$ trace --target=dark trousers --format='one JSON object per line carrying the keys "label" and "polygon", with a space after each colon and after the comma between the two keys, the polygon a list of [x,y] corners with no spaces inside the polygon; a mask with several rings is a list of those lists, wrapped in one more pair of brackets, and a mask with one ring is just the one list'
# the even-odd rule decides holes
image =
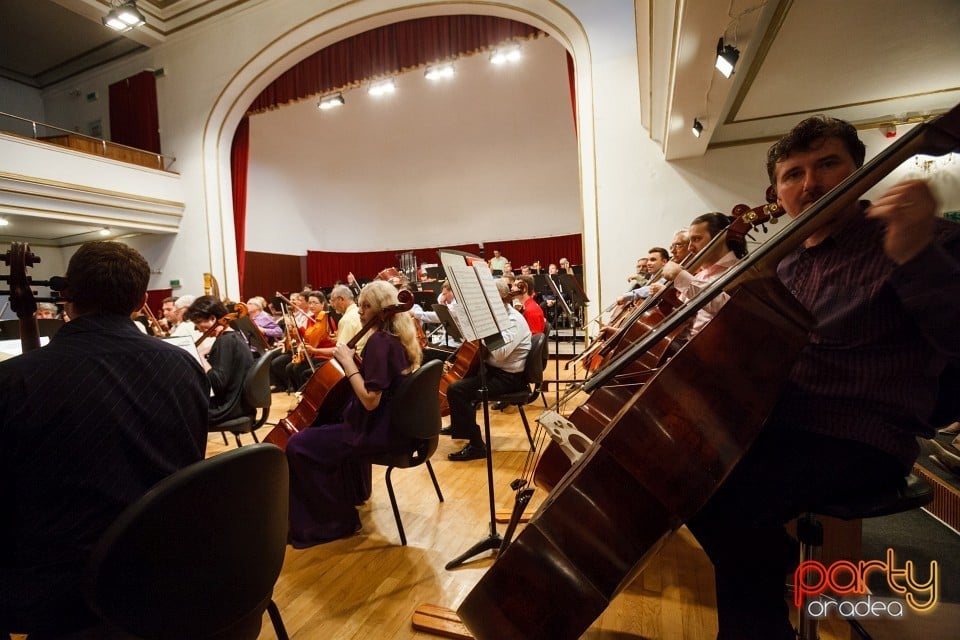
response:
{"label": "dark trousers", "polygon": [[[477,376],[462,379],[449,385],[447,392],[451,418],[451,436],[456,439],[469,439],[471,445],[483,446],[484,443],[480,428],[476,420],[476,403],[480,401],[481,377]],[[522,390],[526,384],[523,372],[511,373],[485,364],[488,395],[489,400],[495,400],[497,396],[506,393]]]}
{"label": "dark trousers", "polygon": [[785,590],[797,561],[798,545],[787,535],[784,525],[805,511],[815,511],[818,504],[841,502],[845,496],[860,496],[899,484],[908,471],[892,457],[866,445],[805,432],[772,429],[768,426],[720,488],[688,525],[714,564],[719,627],[718,640],[791,640],[795,637],[788,618]]}

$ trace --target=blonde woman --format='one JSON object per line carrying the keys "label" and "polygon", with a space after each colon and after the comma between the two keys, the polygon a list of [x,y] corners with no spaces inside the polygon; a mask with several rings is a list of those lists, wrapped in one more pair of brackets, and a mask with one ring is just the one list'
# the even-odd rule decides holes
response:
{"label": "blonde woman", "polygon": [[[389,414],[389,398],[405,376],[417,368],[421,360],[421,351],[410,313],[397,313],[377,324],[368,334],[362,362],[357,366],[354,350],[344,344],[336,345],[333,354],[342,367],[354,393],[344,409],[342,423],[313,425],[291,436],[286,450],[290,471],[290,543],[296,548],[303,548],[352,535],[361,528],[356,506],[370,497],[371,466],[361,462],[366,456],[407,446],[407,439],[391,430]],[[364,286],[359,299],[359,312],[364,325],[382,315],[382,311],[398,303],[397,290],[386,281],[377,281]]]}

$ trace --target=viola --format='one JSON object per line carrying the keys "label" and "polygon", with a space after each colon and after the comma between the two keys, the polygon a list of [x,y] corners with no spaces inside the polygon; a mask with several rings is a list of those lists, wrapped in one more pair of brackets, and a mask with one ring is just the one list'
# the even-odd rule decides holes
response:
{"label": "viola", "polygon": [[[336,359],[331,359],[315,370],[304,388],[298,404],[263,440],[284,449],[290,436],[318,422],[322,424],[336,422],[340,420],[344,408],[353,392],[340,364]],[[382,324],[399,312],[407,312],[413,307],[414,297],[409,291],[401,290],[398,294],[398,303],[384,308],[377,316],[371,318],[346,345],[353,350],[365,334],[373,328]],[[359,367],[359,357],[355,356]]]}
{"label": "viola", "polygon": [[215,337],[239,317],[245,317],[248,313],[247,306],[243,303],[236,303],[234,306],[234,311],[227,314],[220,318],[195,341],[195,346],[198,347],[208,338]]}
{"label": "viola", "polygon": [[[593,439],[513,543],[509,544],[457,610],[461,619],[476,638],[572,639],[580,637],[610,601],[641,572],[666,538],[701,509],[750,446],[773,407],[795,359],[805,344],[812,318],[776,278],[776,264],[811,234],[847,211],[864,192],[908,158],[918,153],[941,155],[960,148],[960,104],[935,121],[914,128],[793,220],[789,227],[728,270],[636,344],[619,355],[583,387],[598,406],[618,385],[608,384],[642,352],[687,321],[722,291],[732,296],[712,320],[624,404],[620,397],[596,409],[609,415],[599,436]],[[764,348],[745,348],[745,339]]]}

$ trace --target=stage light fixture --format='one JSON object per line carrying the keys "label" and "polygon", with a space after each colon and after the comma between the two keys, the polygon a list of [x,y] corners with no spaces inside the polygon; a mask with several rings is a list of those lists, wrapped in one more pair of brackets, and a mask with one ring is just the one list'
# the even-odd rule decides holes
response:
{"label": "stage light fixture", "polygon": [[703,125],[698,119],[694,119],[692,127],[692,132],[695,137],[699,138],[703,131]]}
{"label": "stage light fixture", "polygon": [[106,16],[102,17],[102,23],[106,26],[119,32],[129,31],[131,29],[145,24],[145,19],[142,13],[138,9],[134,0],[122,2],[113,5]]}
{"label": "stage light fixture", "polygon": [[521,48],[519,44],[515,44],[509,46],[498,48],[493,51],[490,57],[490,63],[499,65],[519,61],[522,57]]}
{"label": "stage light fixture", "polygon": [[346,103],[341,92],[337,94],[323,97],[318,101],[318,108],[322,110],[329,110],[343,105]]}
{"label": "stage light fixture", "polygon": [[393,77],[388,79],[371,84],[368,89],[368,93],[373,96],[381,96],[387,94],[395,93],[396,87]]}
{"label": "stage light fixture", "polygon": [[724,45],[723,36],[718,40],[717,51],[716,67],[724,77],[729,78],[733,73],[740,54],[739,50],[730,44]]}
{"label": "stage light fixture", "polygon": [[424,75],[427,80],[438,80],[452,78],[455,74],[454,66],[453,63],[443,63],[445,64],[433,65],[427,67]]}

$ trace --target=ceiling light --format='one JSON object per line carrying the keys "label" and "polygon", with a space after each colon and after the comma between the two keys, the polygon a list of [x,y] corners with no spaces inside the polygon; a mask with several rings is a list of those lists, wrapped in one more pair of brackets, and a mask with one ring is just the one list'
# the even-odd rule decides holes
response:
{"label": "ceiling light", "polygon": [[735,47],[731,45],[724,45],[724,41],[722,37],[718,40],[717,51],[716,67],[724,77],[729,78],[733,73],[740,54],[739,50]]}
{"label": "ceiling light", "polygon": [[699,138],[701,135],[703,130],[703,126],[699,119],[694,119],[692,127],[692,132],[695,137]]}
{"label": "ceiling light", "polygon": [[345,101],[341,93],[324,97],[321,98],[318,103],[318,108],[322,110],[329,110],[344,105]]}
{"label": "ceiling light", "polygon": [[102,228],[98,231],[99,235],[104,236],[109,236],[111,233],[110,229],[106,227],[105,227],[103,228]]}
{"label": "ceiling light", "polygon": [[454,66],[453,63],[446,63],[438,65],[428,66],[424,74],[426,79],[431,80],[438,80],[452,78],[455,74]]}
{"label": "ceiling light", "polygon": [[518,61],[522,58],[521,47],[517,44],[495,49],[490,57],[490,62],[493,64],[505,64],[509,62],[514,62]]}
{"label": "ceiling light", "polygon": [[9,221],[5,218],[0,218],[0,226],[5,226],[9,225]]}
{"label": "ceiling light", "polygon": [[396,87],[393,77],[385,80],[371,84],[368,89],[368,93],[373,96],[378,96],[395,93]]}
{"label": "ceiling light", "polygon": [[134,0],[118,3],[110,9],[107,15],[102,18],[102,24],[120,32],[124,32],[141,25],[145,24],[145,19],[143,15],[137,8]]}

